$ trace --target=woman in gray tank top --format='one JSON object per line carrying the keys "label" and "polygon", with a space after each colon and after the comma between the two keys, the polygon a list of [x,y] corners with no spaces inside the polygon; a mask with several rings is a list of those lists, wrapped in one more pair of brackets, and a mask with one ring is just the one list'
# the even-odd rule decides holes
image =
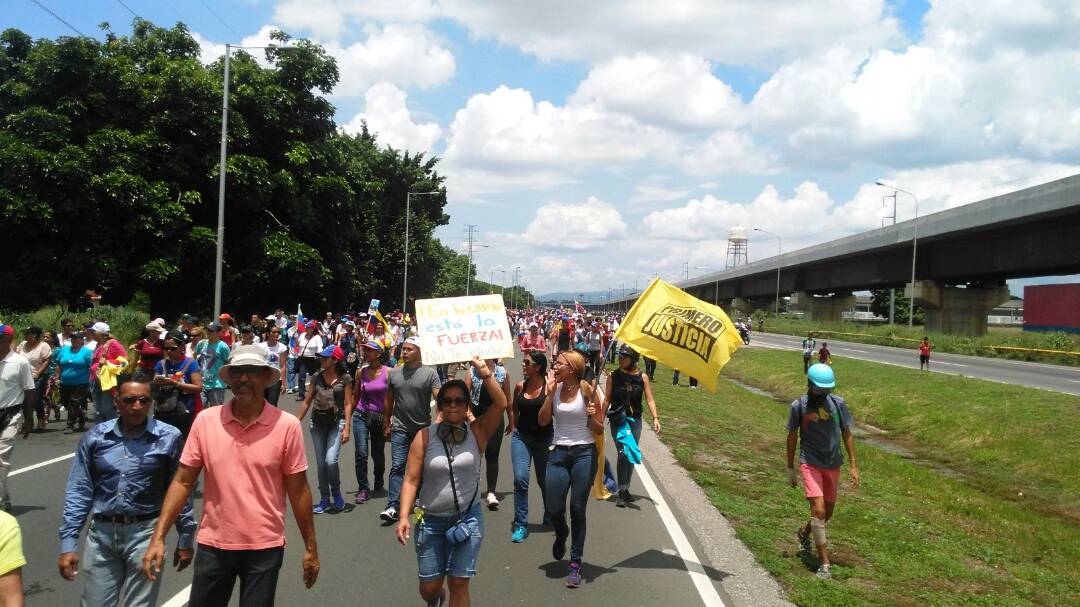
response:
{"label": "woman in gray tank top", "polygon": [[[414,540],[418,563],[419,592],[429,605],[449,605],[444,588],[444,580],[455,603],[461,600],[468,604],[469,581],[476,573],[476,562],[483,535],[482,510],[477,500],[481,454],[499,426],[507,403],[505,394],[484,362],[474,356],[472,364],[492,402],[487,411],[470,423],[466,416],[470,399],[469,389],[462,380],[452,380],[443,384],[438,393],[436,401],[441,420],[418,432],[411,444],[401,497],[402,514],[397,525],[397,540],[404,546],[410,534],[410,514],[415,504],[420,506]],[[453,543],[447,533],[460,523],[468,529],[468,538]]]}

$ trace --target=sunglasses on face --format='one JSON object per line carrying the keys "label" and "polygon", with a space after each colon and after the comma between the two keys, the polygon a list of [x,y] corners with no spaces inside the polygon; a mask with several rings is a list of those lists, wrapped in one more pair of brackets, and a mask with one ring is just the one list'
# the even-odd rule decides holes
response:
{"label": "sunglasses on face", "polygon": [[163,348],[163,350],[168,352],[180,350],[178,346],[167,346]]}
{"label": "sunglasses on face", "polygon": [[451,405],[464,407],[467,403],[467,399],[461,397],[452,398],[444,397],[439,399],[439,403],[443,406],[449,406]]}
{"label": "sunglasses on face", "polygon": [[265,367],[257,366],[230,366],[228,372],[229,376],[235,378],[245,374],[249,377],[255,377],[261,375]]}
{"label": "sunglasses on face", "polygon": [[136,396],[127,396],[120,399],[124,404],[129,406],[133,405],[137,402],[143,405],[148,405],[152,403],[153,399],[148,396],[134,397]]}

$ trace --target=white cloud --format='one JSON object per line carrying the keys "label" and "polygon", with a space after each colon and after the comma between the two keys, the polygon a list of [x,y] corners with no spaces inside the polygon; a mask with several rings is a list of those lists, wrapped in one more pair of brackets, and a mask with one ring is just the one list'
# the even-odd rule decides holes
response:
{"label": "white cloud", "polygon": [[466,170],[485,174],[494,191],[500,189],[499,181],[506,181],[507,186],[522,182],[542,184],[551,176],[557,182],[571,180],[573,175],[598,166],[622,165],[671,152],[677,144],[676,138],[664,130],[639,124],[630,117],[608,112],[595,104],[556,106],[546,101],[535,102],[529,91],[501,86],[490,93],[473,95],[452,120],[445,154],[447,175]]}
{"label": "white cloud", "polygon": [[435,143],[442,137],[442,129],[436,122],[419,124],[414,122],[406,105],[407,94],[392,84],[383,82],[374,85],[365,95],[365,110],[343,126],[344,130],[354,133],[360,132],[362,124],[365,120],[370,131],[376,133],[380,144],[387,145],[399,150],[408,150],[412,152],[431,152]]}
{"label": "white cloud", "polygon": [[682,198],[689,194],[691,190],[674,190],[662,187],[650,185],[639,185],[634,188],[634,194],[630,197],[629,202],[633,204],[637,203],[668,202]]}
{"label": "white cloud", "polygon": [[685,172],[692,175],[703,176],[725,174],[764,174],[778,172],[777,161],[774,155],[760,148],[749,135],[743,132],[721,131],[713,134],[700,146],[689,151],[683,158],[682,167]]}
{"label": "white cloud", "polygon": [[337,59],[341,79],[334,92],[335,96],[357,96],[365,93],[373,83],[382,81],[389,82],[401,87],[417,87],[425,89],[444,84],[453,78],[456,68],[454,57],[431,32],[419,25],[392,25],[375,28],[366,28],[367,40],[346,45],[334,40],[323,43],[325,50]]}
{"label": "white cloud", "polygon": [[596,103],[608,110],[628,114],[643,123],[661,126],[666,128],[695,130],[737,126],[744,122],[746,111],[741,101],[731,88],[712,74],[712,66],[703,58],[686,54],[670,57],[662,57],[640,53],[630,56],[620,56],[593,68],[570,99],[572,103],[581,104]]}
{"label": "white cloud", "polygon": [[289,27],[311,32],[317,37],[328,39],[337,38],[355,26],[367,23],[371,20],[383,22],[410,22],[427,20],[436,16],[438,12],[434,4],[428,0],[284,0],[275,6],[273,17],[275,21],[289,24]]}
{"label": "white cloud", "polygon": [[662,54],[687,53],[703,56],[718,63],[760,66],[771,66],[809,52],[839,43],[858,48],[873,48],[900,39],[897,21],[892,17],[882,0],[824,0],[793,2],[774,0],[735,3],[710,0],[672,0],[664,3],[651,0],[596,0],[584,3],[572,0],[552,0],[548,2],[506,2],[498,0],[441,0],[442,15],[458,20],[479,37],[491,38],[547,60],[602,61],[615,56],[642,52]]}
{"label": "white cloud", "polygon": [[540,207],[522,235],[523,240],[534,245],[553,246],[574,250],[586,250],[602,248],[611,240],[624,238],[626,231],[626,226],[616,208],[594,197],[589,197],[583,204],[570,204],[552,203]]}
{"label": "white cloud", "polygon": [[927,14],[924,40],[901,50],[854,51],[840,45],[824,53],[802,57],[778,69],[756,94],[750,106],[755,135],[771,138],[795,165],[844,167],[861,161],[896,166],[927,166],[1016,155],[1039,160],[1080,160],[1080,86],[1080,51],[1074,43],[1080,16],[1073,3],[1051,2],[1012,3],[959,1],[935,4]]}

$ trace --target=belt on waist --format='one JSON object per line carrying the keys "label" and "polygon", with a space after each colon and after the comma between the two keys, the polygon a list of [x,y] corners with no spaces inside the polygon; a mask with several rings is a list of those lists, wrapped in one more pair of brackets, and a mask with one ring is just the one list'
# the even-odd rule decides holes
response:
{"label": "belt on waist", "polygon": [[101,522],[112,523],[129,524],[137,522],[144,522],[149,520],[156,519],[161,512],[157,511],[152,513],[132,515],[116,514],[95,514],[93,517],[95,521]]}

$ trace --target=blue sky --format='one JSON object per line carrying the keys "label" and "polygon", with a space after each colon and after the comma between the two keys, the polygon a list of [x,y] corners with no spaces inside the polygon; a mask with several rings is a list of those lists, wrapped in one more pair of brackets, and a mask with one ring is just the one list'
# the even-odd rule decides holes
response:
{"label": "blue sky", "polygon": [[[439,155],[448,181],[450,224],[438,232],[443,241],[460,250],[465,225],[477,223],[485,245],[476,259],[481,278],[521,265],[524,279],[536,292],[597,290],[646,281],[654,275],[681,279],[683,265],[717,268],[723,264],[726,230],[740,224],[781,233],[787,251],[880,226],[882,190],[873,181],[892,181],[919,192],[924,214],[1080,172],[1079,52],[1067,44],[1080,19],[1065,0],[1042,0],[1007,6],[971,0],[918,1],[838,0],[716,2],[712,0],[598,0],[585,4],[563,0],[538,3],[477,0],[105,0],[94,2],[39,0],[83,33],[100,37],[97,24],[107,20],[120,34],[129,31],[132,11],[164,26],[183,20],[203,46],[206,61],[218,55],[225,42],[257,44],[274,28],[322,42],[338,59],[343,79],[333,97],[341,127],[355,130],[363,118],[388,144]],[[9,0],[6,24],[41,38],[71,34],[71,30],[29,0]],[[774,240],[751,241],[751,258],[770,256]],[[910,205],[900,202],[899,220],[910,218]]]}

